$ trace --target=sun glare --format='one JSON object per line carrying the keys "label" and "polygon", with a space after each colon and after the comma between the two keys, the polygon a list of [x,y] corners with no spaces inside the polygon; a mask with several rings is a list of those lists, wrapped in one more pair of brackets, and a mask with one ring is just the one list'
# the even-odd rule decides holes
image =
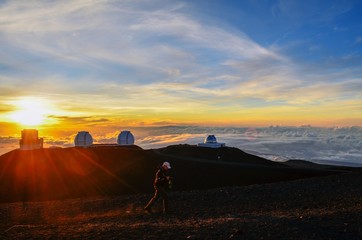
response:
{"label": "sun glare", "polygon": [[47,113],[48,115],[50,111],[49,109],[45,103],[38,99],[28,98],[30,99],[23,99],[15,101],[13,103],[16,107],[18,110],[11,114],[10,117],[13,121],[26,126],[37,126],[43,124],[46,119]]}

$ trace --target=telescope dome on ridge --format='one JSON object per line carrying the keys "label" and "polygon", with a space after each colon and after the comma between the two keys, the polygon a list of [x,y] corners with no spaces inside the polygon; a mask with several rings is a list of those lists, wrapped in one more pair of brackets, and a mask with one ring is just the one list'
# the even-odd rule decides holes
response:
{"label": "telescope dome on ridge", "polygon": [[135,140],[133,134],[129,131],[122,131],[118,136],[117,140],[117,144],[120,145],[133,145]]}
{"label": "telescope dome on ridge", "polygon": [[217,140],[215,136],[216,135],[209,135],[206,137],[205,138],[203,143],[198,143],[197,146],[202,147],[216,148],[225,147],[225,143],[221,143],[217,142]]}
{"label": "telescope dome on ridge", "polygon": [[93,139],[91,135],[88,131],[79,131],[74,140],[74,142],[75,146],[82,147],[87,147],[92,145],[93,143]]}
{"label": "telescope dome on ridge", "polygon": [[210,143],[217,143],[216,137],[213,135],[209,135],[205,138],[204,142],[205,144]]}

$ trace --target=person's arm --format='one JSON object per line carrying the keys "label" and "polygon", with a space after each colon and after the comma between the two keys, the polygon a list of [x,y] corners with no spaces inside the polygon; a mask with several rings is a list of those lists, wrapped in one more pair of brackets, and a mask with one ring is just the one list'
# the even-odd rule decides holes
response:
{"label": "person's arm", "polygon": [[161,170],[158,170],[156,174],[155,183],[156,184],[162,184],[165,180],[165,176],[162,172]]}

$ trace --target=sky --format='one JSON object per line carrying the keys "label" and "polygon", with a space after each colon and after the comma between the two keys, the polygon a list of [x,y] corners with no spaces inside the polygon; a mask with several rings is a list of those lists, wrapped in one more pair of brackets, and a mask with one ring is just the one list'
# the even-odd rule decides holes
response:
{"label": "sky", "polygon": [[129,1],[104,0],[20,1],[0,1],[0,134],[2,143],[19,136],[22,128],[38,128],[48,139],[64,139],[74,136],[79,130],[87,130],[103,139],[124,128],[130,129],[165,126],[227,127],[231,129],[237,127],[264,128],[271,126],[288,126],[297,127],[310,125],[323,128],[362,126],[362,14],[362,1],[313,0],[293,1],[288,0],[270,1],[192,0],[178,1],[149,0]]}

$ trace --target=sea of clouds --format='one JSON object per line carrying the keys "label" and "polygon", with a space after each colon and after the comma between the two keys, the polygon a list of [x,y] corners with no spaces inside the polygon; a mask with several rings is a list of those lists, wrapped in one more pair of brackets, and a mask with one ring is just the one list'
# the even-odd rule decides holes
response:
{"label": "sea of clouds", "polygon": [[173,144],[196,144],[202,142],[205,137],[209,134],[215,134],[219,142],[224,142],[227,146],[240,148],[241,150],[267,158],[276,161],[284,161],[290,159],[300,159],[312,161],[318,163],[354,166],[362,166],[362,127],[323,128],[307,126],[299,127],[290,127],[272,126],[264,128],[221,128],[185,127],[171,127],[151,128],[147,130],[149,134],[138,139],[137,144],[144,148],[156,148]]}
{"label": "sea of clouds", "polygon": [[[218,142],[224,142],[227,146],[236,147],[244,151],[275,161],[285,161],[289,159],[302,159],[318,163],[339,165],[356,166],[362,167],[362,127],[323,128],[307,126],[299,127],[292,127],[274,126],[262,128],[203,127],[193,126],[167,126],[165,127],[148,127],[130,128],[136,139],[136,144],[145,149],[158,148],[176,144],[196,144],[202,142],[208,134],[214,134],[217,138]],[[66,147],[73,146],[73,138],[59,139],[44,136],[45,147]],[[12,137],[0,137],[0,155],[13,149],[18,148],[19,139]],[[92,133],[95,143],[115,143],[118,132],[105,135],[97,135]]]}

